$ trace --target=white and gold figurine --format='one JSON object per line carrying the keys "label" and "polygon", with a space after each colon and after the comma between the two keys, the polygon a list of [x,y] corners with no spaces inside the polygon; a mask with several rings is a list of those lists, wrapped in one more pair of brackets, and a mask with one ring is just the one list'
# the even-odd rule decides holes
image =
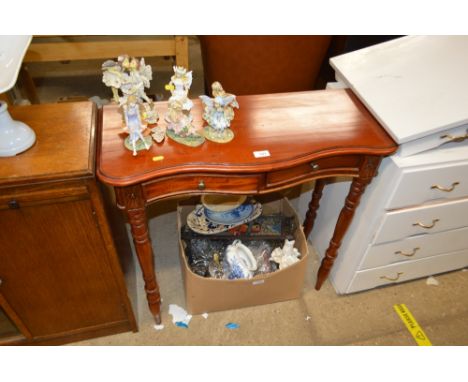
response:
{"label": "white and gold figurine", "polygon": [[133,152],[133,155],[137,155],[137,151],[145,149],[148,151],[152,144],[152,140],[146,128],[156,124],[159,118],[153,102],[145,93],[145,88],[149,88],[152,77],[152,70],[150,65],[146,65],[144,58],[138,59],[124,55],[118,57],[117,61],[108,60],[104,62],[102,66],[103,74],[103,82],[112,89],[114,99],[119,105],[123,113],[123,118],[125,125],[123,130],[129,134],[124,143],[125,147]]}
{"label": "white and gold figurine", "polygon": [[165,88],[171,92],[171,96],[168,101],[168,110],[165,116],[165,120],[167,123],[167,136],[179,143],[189,146],[195,147],[201,145],[204,141],[204,137],[198,133],[197,129],[192,124],[193,118],[191,114],[191,110],[193,106],[193,102],[188,98],[188,94],[192,81],[192,72],[181,67],[173,66],[174,74],[171,78],[170,82]]}
{"label": "white and gold figurine", "polygon": [[213,98],[203,95],[200,97],[204,105],[204,110],[203,119],[209,124],[204,129],[204,134],[206,138],[212,141],[220,143],[226,143],[230,141],[234,138],[234,134],[230,127],[231,122],[234,117],[234,108],[239,108],[239,106],[235,95],[226,93],[219,82],[214,82],[212,85],[212,92]]}

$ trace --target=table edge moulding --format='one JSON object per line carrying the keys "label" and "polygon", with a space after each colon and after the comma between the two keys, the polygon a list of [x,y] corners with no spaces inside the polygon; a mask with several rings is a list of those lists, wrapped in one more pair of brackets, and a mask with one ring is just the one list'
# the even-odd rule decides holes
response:
{"label": "table edge moulding", "polygon": [[[325,90],[290,93],[238,96],[239,108],[231,126],[235,134],[234,140],[222,145],[208,141],[196,148],[186,147],[167,139],[161,144],[155,144],[148,150],[140,151],[137,156],[132,156],[132,152],[124,148],[122,130],[122,118],[116,105],[108,105],[98,112],[98,128],[97,174],[101,181],[115,188],[117,206],[126,212],[143,276],[149,306],[156,322],[160,323],[160,297],[153,264],[153,255],[145,207],[148,203],[176,195],[214,193],[260,194],[281,190],[312,180],[318,180],[304,223],[304,230],[307,236],[312,229],[324,183],[323,178],[349,175],[354,179],[340,215],[328,250],[319,270],[316,285],[317,291],[327,277],[341,242],[350,223],[363,192],[374,176],[382,158],[395,152],[398,146],[350,90]],[[202,128],[202,104],[195,99],[193,109],[194,125]],[[159,101],[156,105],[160,115],[164,115],[167,104]],[[268,150],[269,156],[255,159],[253,152]],[[152,161],[153,156],[163,156],[163,161]]]}

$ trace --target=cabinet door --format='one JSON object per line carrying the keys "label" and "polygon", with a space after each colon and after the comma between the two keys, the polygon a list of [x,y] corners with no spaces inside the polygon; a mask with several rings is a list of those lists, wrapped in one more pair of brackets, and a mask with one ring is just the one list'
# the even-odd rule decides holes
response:
{"label": "cabinet door", "polygon": [[90,199],[83,199],[56,203],[43,203],[11,209],[0,208],[0,276],[2,283],[0,290],[11,306],[34,337],[38,337],[90,328],[125,320],[126,315],[103,241],[95,220]]}

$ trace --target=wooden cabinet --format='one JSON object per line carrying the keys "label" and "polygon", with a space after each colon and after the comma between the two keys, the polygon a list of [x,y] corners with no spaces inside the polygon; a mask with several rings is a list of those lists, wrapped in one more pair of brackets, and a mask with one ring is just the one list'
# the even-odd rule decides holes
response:
{"label": "wooden cabinet", "polygon": [[94,177],[94,143],[95,111],[92,103],[67,103],[14,108],[11,112],[15,119],[24,121],[36,131],[37,142],[30,150],[15,157],[0,159],[0,314],[0,343],[61,343],[137,329],[125,283],[123,269],[131,274],[131,270],[123,267],[130,263],[124,256],[132,256],[128,242],[115,247],[102,193]]}

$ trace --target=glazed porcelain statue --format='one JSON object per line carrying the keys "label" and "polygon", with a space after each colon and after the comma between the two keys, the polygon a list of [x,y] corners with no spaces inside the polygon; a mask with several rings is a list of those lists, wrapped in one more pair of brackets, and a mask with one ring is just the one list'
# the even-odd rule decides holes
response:
{"label": "glazed porcelain statue", "polygon": [[230,269],[228,276],[229,279],[248,279],[253,277],[254,272],[257,268],[257,262],[250,249],[246,246],[239,240],[235,240],[232,244],[227,247],[225,257]]}
{"label": "glazed porcelain statue", "polygon": [[129,149],[133,151],[133,155],[136,156],[138,151],[144,148],[148,151],[151,146],[151,137],[146,137],[142,134],[146,128],[142,123],[140,114],[140,110],[138,105],[134,96],[129,96],[127,102],[124,104],[122,106],[124,112],[125,124],[124,131],[128,133],[128,136],[125,141],[125,146]]}
{"label": "glazed porcelain statue", "polygon": [[295,240],[290,240],[292,241],[286,239],[282,248],[275,248],[271,255],[271,260],[279,264],[279,269],[283,269],[299,261],[300,253],[294,246]]}
{"label": "glazed porcelain statue", "polygon": [[230,128],[230,124],[234,117],[234,108],[239,108],[235,95],[226,93],[219,82],[214,82],[212,85],[212,92],[213,98],[204,95],[200,96],[205,108],[203,116],[204,120],[208,123],[208,126],[204,128],[204,134],[207,139],[221,143],[226,143],[232,140],[234,136],[234,134]]}
{"label": "glazed porcelain statue", "polygon": [[204,137],[198,134],[197,130],[192,124],[193,118],[191,114],[191,110],[193,106],[193,102],[188,98],[188,94],[192,81],[192,72],[185,69],[186,68],[173,66],[174,73],[170,82],[165,88],[171,91],[171,96],[168,101],[168,110],[164,120],[167,122],[167,135],[172,139],[180,143],[190,146],[200,146],[204,141]]}
{"label": "glazed porcelain statue", "polygon": [[124,55],[118,57],[117,61],[109,60],[103,63],[102,67],[103,73],[103,82],[112,89],[114,100],[118,103],[122,110],[124,117],[125,124],[124,131],[129,134],[124,143],[126,148],[132,151],[133,155],[137,155],[137,151],[144,149],[148,150],[152,144],[151,136],[145,136],[150,133],[146,129],[156,124],[159,118],[158,114],[152,101],[145,93],[145,88],[149,88],[152,77],[152,73],[151,66],[145,64],[144,58],[138,59]]}

